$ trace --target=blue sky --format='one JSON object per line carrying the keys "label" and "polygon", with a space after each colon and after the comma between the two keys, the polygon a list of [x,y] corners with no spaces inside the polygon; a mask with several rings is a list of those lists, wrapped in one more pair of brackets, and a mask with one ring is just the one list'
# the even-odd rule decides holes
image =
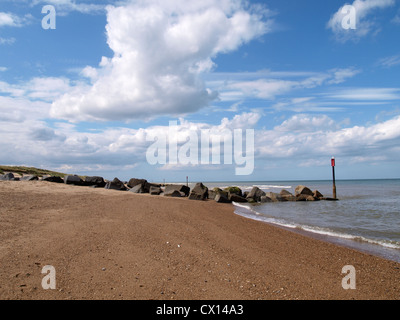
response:
{"label": "blue sky", "polygon": [[[358,0],[347,2],[339,0],[269,1],[214,0],[198,1],[168,0],[85,1],[73,0],[3,0],[0,4],[0,145],[3,151],[0,160],[2,164],[35,166],[71,173],[126,179],[133,177],[145,178],[151,181],[184,181],[187,175],[193,181],[307,180],[331,178],[330,157],[337,157],[337,179],[377,178],[400,178],[400,87],[399,82],[400,60],[400,2],[396,0]],[[170,121],[178,121],[178,146],[185,145],[187,132],[215,131],[254,130],[254,170],[251,175],[235,176],[235,164],[173,163],[151,165],[145,155],[152,143],[147,137],[164,137],[168,135]],[[56,11],[56,29],[42,29],[42,7],[52,5]],[[345,29],[342,22],[354,18],[356,29]],[[353,17],[341,9],[350,4],[356,13]]]}

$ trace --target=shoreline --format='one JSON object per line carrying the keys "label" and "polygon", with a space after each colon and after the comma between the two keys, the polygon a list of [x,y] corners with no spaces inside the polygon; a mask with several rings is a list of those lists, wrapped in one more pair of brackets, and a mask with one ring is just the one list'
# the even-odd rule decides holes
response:
{"label": "shoreline", "polygon": [[236,209],[241,207],[240,206],[236,207],[234,203],[235,208],[234,213],[245,218],[259,222],[267,224],[274,227],[280,228],[289,232],[293,232],[298,234],[316,239],[322,241],[351,249],[359,251],[363,253],[372,255],[391,261],[395,262],[400,263],[400,256],[399,249],[396,249],[382,246],[382,245],[373,243],[360,239],[360,240],[348,238],[341,238],[343,237],[327,234],[323,234],[316,232],[305,230],[299,227],[290,227],[273,223],[274,222],[265,221],[261,219],[255,219],[247,215],[236,212]]}
{"label": "shoreline", "polygon": [[[1,234],[0,256],[4,263],[0,272],[0,299],[61,299],[71,299],[190,300],[246,300],[305,299],[309,300],[352,299],[373,299],[398,300],[400,288],[400,264],[392,261],[286,230],[234,214],[234,206],[230,204],[219,204],[212,201],[195,201],[182,198],[170,198],[39,182],[0,182],[0,222]],[[41,267],[52,264],[57,270],[57,290],[42,290],[41,285]],[[352,264],[356,270],[357,290],[344,290],[342,286],[342,267]]]}

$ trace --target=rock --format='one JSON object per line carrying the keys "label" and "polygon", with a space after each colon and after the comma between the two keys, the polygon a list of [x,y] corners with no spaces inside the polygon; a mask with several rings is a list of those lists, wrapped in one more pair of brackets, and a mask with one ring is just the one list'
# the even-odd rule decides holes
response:
{"label": "rock", "polygon": [[22,181],[35,181],[39,180],[38,176],[34,175],[26,175],[22,177],[21,180]]}
{"label": "rock", "polygon": [[106,183],[103,178],[104,177],[93,176],[95,177],[85,177],[85,184],[88,186],[92,186],[100,188],[104,188],[106,184]]}
{"label": "rock", "polygon": [[[137,186],[137,185],[141,185],[141,188],[139,193],[149,193],[150,191],[150,185],[147,180],[143,179],[139,179],[134,178],[130,179],[128,183],[128,187],[133,188]],[[138,193],[137,191],[136,193]]]}
{"label": "rock", "polygon": [[164,195],[167,196],[171,196],[174,191],[176,191],[183,192],[187,198],[188,195],[189,197],[190,189],[190,188],[184,185],[167,185],[166,187],[165,185]]}
{"label": "rock", "polygon": [[172,197],[186,197],[186,194],[183,192],[176,190],[175,190],[167,196]]}
{"label": "rock", "polygon": [[64,183],[64,181],[61,177],[57,176],[54,176],[46,175],[42,177],[43,182],[44,181],[56,183]]}
{"label": "rock", "polygon": [[114,178],[114,180],[112,181],[107,182],[104,188],[107,189],[113,190],[126,191],[127,189],[123,182],[121,182],[118,178]]}
{"label": "rock", "polygon": [[229,195],[228,199],[233,202],[242,203],[246,203],[248,202],[247,199],[235,193],[229,193]]}
{"label": "rock", "polygon": [[246,198],[248,199],[250,198],[254,200],[255,202],[259,202],[261,201],[261,197],[266,195],[266,193],[257,187],[253,187],[253,188],[249,193]]}
{"label": "rock", "polygon": [[267,196],[262,196],[260,200],[261,203],[266,203],[273,202],[271,198]]}
{"label": "rock", "polygon": [[73,185],[82,186],[84,185],[84,181],[78,176],[76,175],[67,175],[69,176],[65,176],[64,179],[65,184],[69,184]]}
{"label": "rock", "polygon": [[268,192],[267,194],[266,192],[266,196],[270,198],[272,201],[273,202],[280,202],[289,201],[285,199],[287,198],[281,196],[280,194],[272,192]]}
{"label": "rock", "polygon": [[162,191],[161,187],[155,186],[151,186],[149,191],[151,195],[159,195],[163,192]]}
{"label": "rock", "polygon": [[218,203],[231,203],[231,202],[226,196],[224,193],[217,193],[214,200]]}
{"label": "rock", "polygon": [[208,197],[208,188],[206,187],[201,183],[197,183],[190,193],[189,198],[191,200],[206,200]]}
{"label": "rock", "polygon": [[140,194],[147,193],[142,185],[143,184],[138,184],[129,190],[130,192]]}
{"label": "rock", "polygon": [[300,194],[300,195],[296,197],[296,201],[316,201],[316,200],[312,195]]}
{"label": "rock", "polygon": [[300,195],[309,195],[313,196],[313,193],[308,187],[300,185],[295,188],[295,196],[298,197]]}
{"label": "rock", "polygon": [[217,192],[213,190],[208,190],[208,199],[213,200],[214,200],[217,194]]}
{"label": "rock", "polygon": [[13,173],[7,173],[3,175],[0,175],[0,181],[15,181],[15,177]]}
{"label": "rock", "polygon": [[318,190],[314,190],[316,191],[313,191],[313,197],[319,199],[325,198],[324,197]]}
{"label": "rock", "polygon": [[228,187],[223,190],[227,192],[230,194],[236,194],[240,196],[242,196],[242,190],[238,187],[234,187],[230,186],[232,187]]}
{"label": "rock", "polygon": [[284,189],[282,189],[280,193],[280,196],[284,198],[285,199],[287,200],[285,201],[296,201],[296,197],[288,191]]}

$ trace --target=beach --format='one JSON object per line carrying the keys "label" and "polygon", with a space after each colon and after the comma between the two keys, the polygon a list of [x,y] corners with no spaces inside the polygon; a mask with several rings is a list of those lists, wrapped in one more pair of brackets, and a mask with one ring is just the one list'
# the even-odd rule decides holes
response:
{"label": "beach", "polygon": [[[185,198],[172,198],[38,181],[26,182],[0,182],[0,299],[57,300],[105,299],[154,300],[350,300],[378,299],[395,300],[400,299],[400,263],[330,243],[237,215],[232,204],[220,204],[213,201],[196,201]],[[42,285],[42,268],[48,265],[56,270],[56,289],[43,290]],[[342,268],[349,265],[356,270],[356,289],[344,290]]]}

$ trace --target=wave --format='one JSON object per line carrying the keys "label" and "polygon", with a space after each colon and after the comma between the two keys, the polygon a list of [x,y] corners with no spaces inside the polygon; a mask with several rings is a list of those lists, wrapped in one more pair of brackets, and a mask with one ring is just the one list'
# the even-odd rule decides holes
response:
{"label": "wave", "polygon": [[266,216],[258,212],[251,206],[233,202],[233,203],[236,208],[245,209],[243,210],[235,210],[235,214],[251,219],[283,227],[285,228],[294,229],[324,236],[327,236],[342,239],[349,240],[377,245],[387,248],[394,249],[400,249],[400,242],[388,240],[382,240],[367,238],[362,236],[347,234],[320,227],[293,223],[284,220]]}

